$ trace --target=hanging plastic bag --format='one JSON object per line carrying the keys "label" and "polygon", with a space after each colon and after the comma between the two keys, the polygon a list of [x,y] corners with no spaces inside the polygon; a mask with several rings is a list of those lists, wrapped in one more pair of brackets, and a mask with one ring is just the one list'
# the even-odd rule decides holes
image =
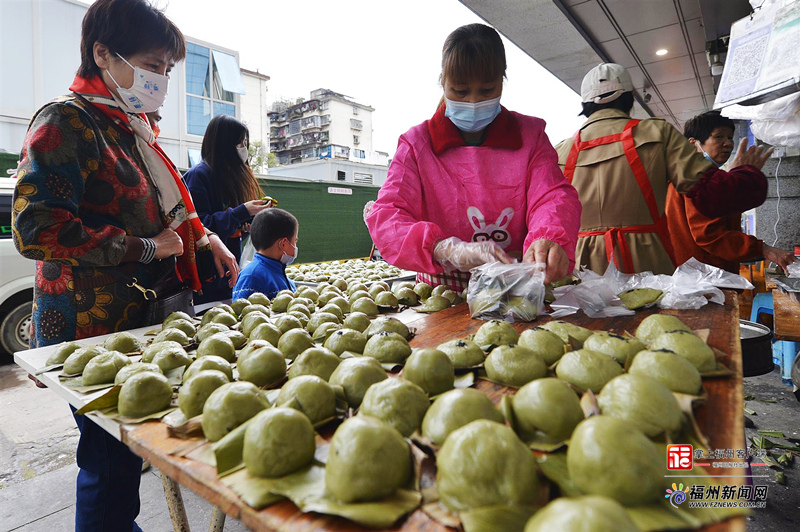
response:
{"label": "hanging plastic bag", "polygon": [[240,257],[239,264],[240,269],[242,269],[254,259],[255,249],[252,243],[250,236],[248,235],[245,239],[242,248],[242,252]]}
{"label": "hanging plastic bag", "polygon": [[543,312],[545,292],[544,283],[545,263],[524,263],[506,264],[494,261],[472,269],[467,295],[467,300],[472,318],[487,319],[502,319],[510,322],[523,321],[532,321]]}
{"label": "hanging plastic bag", "polygon": [[788,275],[788,277],[793,278],[800,278],[800,260],[796,260],[785,268]]}
{"label": "hanging plastic bag", "polygon": [[776,146],[780,146],[800,148],[800,116],[796,115],[792,117],[784,120],[753,120],[751,123],[751,130],[754,136],[764,142]]}

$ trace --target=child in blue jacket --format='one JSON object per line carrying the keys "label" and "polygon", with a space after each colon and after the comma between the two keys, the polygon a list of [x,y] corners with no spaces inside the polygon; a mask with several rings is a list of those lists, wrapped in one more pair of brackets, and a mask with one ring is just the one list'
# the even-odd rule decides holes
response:
{"label": "child in blue jacket", "polygon": [[271,299],[280,291],[286,289],[296,291],[296,284],[286,276],[285,268],[296,259],[298,252],[297,242],[299,225],[296,218],[289,212],[275,207],[258,213],[254,218],[250,228],[250,237],[256,252],[253,260],[240,273],[232,295],[233,299],[246,298],[254,292],[261,292]]}

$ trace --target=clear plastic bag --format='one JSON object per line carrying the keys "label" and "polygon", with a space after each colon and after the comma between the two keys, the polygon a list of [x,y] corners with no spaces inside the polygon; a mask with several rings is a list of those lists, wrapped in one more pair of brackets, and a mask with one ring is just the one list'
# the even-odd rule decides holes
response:
{"label": "clear plastic bag", "polygon": [[252,243],[251,239],[248,235],[244,243],[242,248],[242,252],[240,257],[239,264],[240,269],[242,269],[254,259],[255,249]]}
{"label": "clear plastic bag", "polygon": [[790,118],[782,120],[753,120],[751,123],[751,130],[755,137],[764,142],[776,146],[780,146],[800,148],[800,116],[796,115]]}
{"label": "clear plastic bag", "polygon": [[691,258],[676,269],[673,275],[655,275],[650,272],[627,274],[618,271],[612,260],[603,276],[589,270],[577,272],[582,284],[574,286],[566,286],[555,290],[556,301],[550,305],[555,311],[553,317],[561,317],[582,310],[591,318],[611,317],[634,314],[634,311],[626,309],[618,296],[621,292],[633,289],[650,288],[664,291],[664,297],[656,304],[663,309],[697,309],[711,302],[723,305],[725,297],[720,288],[753,289],[752,284],[743,277],[701,262]]}
{"label": "clear plastic bag", "polygon": [[524,321],[532,321],[543,312],[545,292],[544,285],[545,265],[540,263],[535,264],[525,263],[506,264],[494,261],[472,269],[467,295],[471,318],[488,319],[501,319],[509,322]]}
{"label": "clear plastic bag", "polygon": [[800,260],[796,260],[787,266],[786,270],[788,277],[793,278],[800,278]]}

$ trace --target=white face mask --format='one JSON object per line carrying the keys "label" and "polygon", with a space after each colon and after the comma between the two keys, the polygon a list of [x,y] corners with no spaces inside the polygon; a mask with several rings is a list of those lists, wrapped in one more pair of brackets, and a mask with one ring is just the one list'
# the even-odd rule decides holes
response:
{"label": "white face mask", "polygon": [[239,156],[242,162],[242,163],[246,163],[249,157],[248,148],[245,146],[237,146],[236,149]]}
{"label": "white face mask", "polygon": [[297,246],[293,246],[294,248],[294,254],[292,255],[287,254],[282,252],[282,256],[280,260],[284,265],[288,265],[292,263],[296,258],[299,252],[299,248]]}
{"label": "white face mask", "polygon": [[108,69],[106,71],[117,86],[117,91],[124,106],[131,113],[147,113],[155,111],[162,106],[167,95],[169,76],[152,72],[132,65],[120,55],[115,54],[134,70],[134,78],[133,85],[127,89],[120,86],[113,77]]}

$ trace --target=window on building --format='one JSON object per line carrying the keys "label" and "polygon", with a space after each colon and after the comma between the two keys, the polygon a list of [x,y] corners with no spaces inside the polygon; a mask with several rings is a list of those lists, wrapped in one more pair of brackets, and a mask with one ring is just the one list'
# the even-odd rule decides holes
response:
{"label": "window on building", "polygon": [[364,150],[356,149],[354,151],[354,157],[362,159],[365,158],[365,154]]}
{"label": "window on building", "polygon": [[221,99],[228,101],[233,101],[233,93],[238,94],[245,94],[244,84],[238,64],[236,60],[235,56],[216,50],[212,50],[212,54],[214,66],[215,90],[215,97]]}
{"label": "window on building", "polygon": [[373,185],[373,175],[366,173],[360,173],[354,172],[353,176],[354,178],[354,183],[360,184]]}
{"label": "window on building", "polygon": [[289,135],[295,135],[301,132],[301,120],[297,119],[299,120],[293,120],[289,125]]}
{"label": "window on building", "polygon": [[320,117],[321,119],[320,125],[323,126],[329,124],[331,121],[330,115],[324,115]]}
{"label": "window on building", "polygon": [[317,116],[311,116],[302,119],[302,128],[305,129],[311,128],[320,127],[321,123],[321,117]]}
{"label": "window on building", "polygon": [[201,154],[201,150],[197,149],[189,148],[188,153],[189,163],[190,167],[193,167],[200,163],[202,159]]}
{"label": "window on building", "polygon": [[310,148],[302,149],[301,154],[301,158],[314,158],[319,157],[320,153],[319,149],[314,147]]}
{"label": "window on building", "polygon": [[319,110],[323,111],[329,109],[329,101],[327,100],[322,102],[321,102],[319,106]]}
{"label": "window on building", "polygon": [[353,115],[358,115],[359,113],[359,108],[356,106],[354,106],[352,107]]}
{"label": "window on building", "polygon": [[337,170],[337,180],[340,181],[346,181],[346,172],[344,171],[339,170],[338,172]]}
{"label": "window on building", "polygon": [[350,120],[351,124],[351,129],[361,130],[363,128],[363,124],[362,121],[356,119],[352,119]]}
{"label": "window on building", "polygon": [[357,145],[360,143],[360,138],[358,135],[354,135],[353,138],[353,142],[356,146]]}
{"label": "window on building", "polygon": [[236,116],[235,94],[245,94],[243,82],[235,56],[189,42],[187,46],[186,67],[187,117],[187,133],[197,135],[203,135],[208,123],[213,116],[221,114]]}

